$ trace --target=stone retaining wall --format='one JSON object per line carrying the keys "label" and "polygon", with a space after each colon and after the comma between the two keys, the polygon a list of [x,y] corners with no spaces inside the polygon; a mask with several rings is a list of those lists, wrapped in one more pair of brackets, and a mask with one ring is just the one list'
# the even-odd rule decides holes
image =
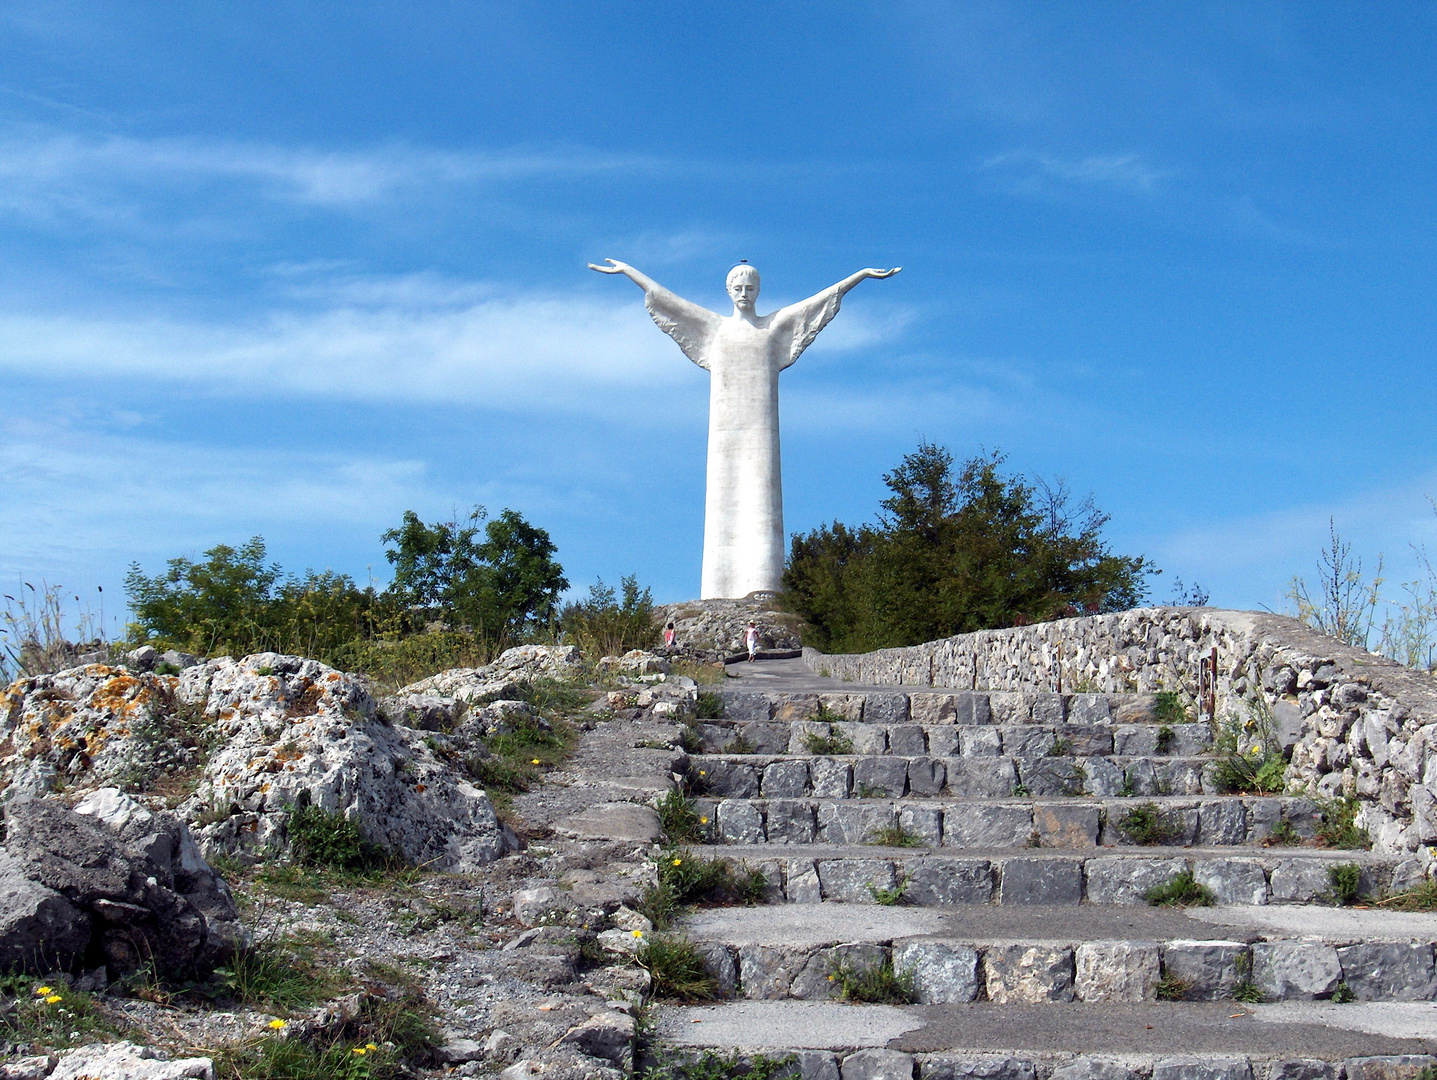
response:
{"label": "stone retaining wall", "polygon": [[804,661],[813,671],[860,684],[937,687],[995,691],[1124,693],[1172,690],[1196,697],[1199,659],[1217,649],[1216,714],[1248,720],[1269,709],[1278,737],[1291,753],[1286,779],[1290,791],[1309,791],[1323,797],[1356,796],[1361,805],[1357,823],[1368,830],[1379,853],[1418,852],[1429,865],[1437,852],[1437,766],[1437,682],[1429,676],[1329,638],[1289,618],[1268,614],[1200,608],[1150,608],[967,634],[915,646],[855,655],[829,655],[805,648]]}

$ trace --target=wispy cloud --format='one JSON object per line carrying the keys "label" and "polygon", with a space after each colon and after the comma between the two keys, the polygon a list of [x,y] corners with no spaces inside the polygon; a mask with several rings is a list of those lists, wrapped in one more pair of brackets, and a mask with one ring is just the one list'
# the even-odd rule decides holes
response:
{"label": "wispy cloud", "polygon": [[1015,150],[991,156],[981,163],[983,169],[1006,176],[1016,185],[1029,188],[1058,184],[1074,187],[1105,188],[1147,193],[1154,191],[1160,181],[1169,174],[1150,165],[1137,153],[1106,155],[1091,155],[1079,158],[1067,158],[1032,150]]}

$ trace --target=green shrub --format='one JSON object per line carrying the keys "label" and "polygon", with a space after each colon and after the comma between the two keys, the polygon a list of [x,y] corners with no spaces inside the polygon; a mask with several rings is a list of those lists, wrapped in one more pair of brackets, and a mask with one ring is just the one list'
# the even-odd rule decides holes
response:
{"label": "green shrub", "polygon": [[1351,988],[1345,980],[1339,982],[1333,991],[1331,999],[1333,1003],[1341,1004],[1350,1003],[1356,1000],[1355,992]]}
{"label": "green shrub", "polygon": [[880,887],[871,882],[867,883],[867,888],[875,903],[885,906],[897,906],[905,903],[907,890],[911,879],[911,875],[903,875],[893,887]]}
{"label": "green shrub", "polygon": [[1155,993],[1158,1000],[1181,1001],[1190,993],[1194,985],[1192,981],[1168,973],[1156,985]]}
{"label": "green shrub", "polygon": [[1326,801],[1318,801],[1321,819],[1316,831],[1318,841],[1328,847],[1351,850],[1368,849],[1373,845],[1367,830],[1356,825],[1355,820],[1361,804],[1354,796]]}
{"label": "green shrub", "polygon": [[772,1057],[760,1054],[750,1056],[737,1051],[725,1054],[709,1050],[695,1055],[686,1055],[669,1052],[660,1052],[657,1061],[638,1074],[638,1080],[780,1080],[791,1076],[794,1056]]}
{"label": "green shrub", "polygon": [[622,598],[600,580],[591,586],[586,600],[566,605],[560,616],[560,626],[585,655],[595,660],[605,656],[620,655],[632,649],[650,648],[656,643],[657,625],[650,589],[639,589],[636,577],[627,576],[621,579]]}
{"label": "green shrub", "polygon": [[647,888],[640,902],[639,910],[659,928],[666,928],[683,906],[695,903],[730,903],[743,899],[743,890],[730,864],[726,860],[696,857],[686,848],[665,850],[655,858],[657,882]]}
{"label": "green shrub", "polygon": [[809,754],[821,756],[844,755],[850,755],[854,753],[854,745],[850,737],[837,733],[826,735],[822,735],[810,732],[802,735],[802,743]]}
{"label": "green shrub", "polygon": [[1263,838],[1262,843],[1266,846],[1291,846],[1300,844],[1302,839],[1289,819],[1283,818],[1273,828],[1267,837]]}
{"label": "green shrub", "polygon": [[1350,906],[1361,897],[1361,882],[1362,868],[1358,863],[1335,864],[1328,868],[1328,878],[1334,902],[1341,906]]}
{"label": "green shrub", "polygon": [[1156,744],[1155,748],[1158,755],[1167,755],[1176,741],[1176,734],[1171,726],[1163,724],[1159,729],[1156,735]]}
{"label": "green shrub", "polygon": [[636,957],[638,964],[649,972],[652,981],[651,992],[657,997],[689,1001],[710,1000],[716,995],[716,982],[706,969],[703,957],[694,944],[680,937],[653,933],[640,947]]}
{"label": "green shrub", "polygon": [[910,1004],[916,1001],[913,972],[895,970],[891,957],[886,957],[877,965],[857,966],[841,961],[831,964],[829,979],[835,983],[840,1000],[874,1004]]}
{"label": "green shrub", "polygon": [[677,789],[671,789],[656,802],[664,843],[671,846],[706,842],[709,838],[711,831],[706,820],[701,821],[694,802]]}
{"label": "green shrub", "polygon": [[1136,844],[1147,846],[1168,844],[1181,833],[1181,828],[1154,803],[1150,801],[1138,804],[1128,811],[1118,822],[1118,828]]}
{"label": "green shrub", "polygon": [[307,804],[293,807],[286,818],[286,831],[294,857],[305,865],[336,870],[362,871],[384,861],[384,851],[364,839],[357,823],[340,815]]}
{"label": "green shrub", "polygon": [[1189,706],[1180,692],[1167,690],[1156,693],[1155,716],[1162,724],[1185,724],[1191,722],[1191,714]]}
{"label": "green shrub", "polygon": [[900,822],[876,829],[869,833],[866,843],[875,846],[908,848],[925,846],[924,840],[917,834],[908,829]]}
{"label": "green shrub", "polygon": [[1165,883],[1151,888],[1145,892],[1144,899],[1149,905],[1167,907],[1212,906],[1215,901],[1211,890],[1196,881],[1191,871],[1184,870]]}
{"label": "green shrub", "polygon": [[718,719],[722,717],[724,710],[724,701],[720,693],[710,691],[704,692],[700,691],[697,696],[696,709],[696,718],[701,719]]}
{"label": "green shrub", "polygon": [[1396,893],[1377,902],[1377,906],[1404,911],[1437,911],[1437,881],[1429,879],[1412,888]]}
{"label": "green shrub", "polygon": [[1283,791],[1287,765],[1279,743],[1271,713],[1264,699],[1260,697],[1251,702],[1249,718],[1244,721],[1230,715],[1223,720],[1214,740],[1214,746],[1217,756],[1212,768],[1212,777],[1219,791],[1231,793],[1270,794]]}

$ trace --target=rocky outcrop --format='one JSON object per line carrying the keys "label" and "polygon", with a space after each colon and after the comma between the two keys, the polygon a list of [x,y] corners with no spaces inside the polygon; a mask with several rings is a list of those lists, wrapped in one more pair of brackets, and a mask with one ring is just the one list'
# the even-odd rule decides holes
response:
{"label": "rocky outcrop", "polygon": [[791,651],[801,648],[800,633],[802,621],[799,617],[776,609],[771,600],[758,594],[741,599],[692,601],[655,608],[657,626],[663,627],[671,619],[675,624],[677,645],[680,650],[735,655],[746,651],[745,636],[748,621],[754,621],[758,629],[761,649],[772,651]]}
{"label": "rocky outcrop", "polygon": [[70,809],[57,801],[28,798],[11,800],[5,807],[6,845],[0,860],[0,960],[10,967],[46,972],[104,965],[115,978],[149,967],[158,978],[180,981],[204,977],[235,950],[240,934],[236,908],[228,887],[202,857],[185,824],[171,814],[151,812],[115,789],[100,789]]}

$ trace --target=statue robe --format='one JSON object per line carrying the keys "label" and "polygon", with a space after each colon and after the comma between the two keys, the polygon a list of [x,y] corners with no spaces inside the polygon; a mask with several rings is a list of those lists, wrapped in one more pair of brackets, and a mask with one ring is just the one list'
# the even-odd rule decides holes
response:
{"label": "statue robe", "polygon": [[779,432],[778,373],[794,363],[839,309],[843,293],[837,285],[798,303],[751,321],[737,314],[725,317],[692,303],[659,286],[646,289],[645,304],[656,325],[676,341],[688,358],[711,374],[710,410],[701,599],[740,597],[755,591],[780,591],[785,555]]}

